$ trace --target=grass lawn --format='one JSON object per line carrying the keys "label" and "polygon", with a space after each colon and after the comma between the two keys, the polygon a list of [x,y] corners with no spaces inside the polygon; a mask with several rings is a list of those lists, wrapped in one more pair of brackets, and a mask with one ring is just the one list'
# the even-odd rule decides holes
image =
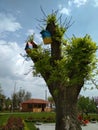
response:
{"label": "grass lawn", "polygon": [[28,112],[22,113],[24,112],[13,112],[9,113],[0,113],[0,126],[6,124],[9,117],[13,116],[14,117],[21,117],[24,121],[25,126],[25,130],[32,130],[30,129],[36,130],[35,125],[34,127],[34,122],[25,122],[25,118],[26,119],[32,118],[37,120],[38,119],[42,120],[44,118],[45,119],[46,117],[46,119],[50,117],[53,118],[55,118],[55,113],[51,112],[39,112],[41,113]]}
{"label": "grass lawn", "polygon": [[[22,112],[13,112],[9,113],[0,113],[0,126],[1,126],[7,123],[8,118],[12,116],[15,117],[19,117],[23,119],[25,127],[24,130],[36,130],[36,127],[35,129],[34,123],[38,121],[39,123],[39,121],[44,122],[42,121],[47,122],[45,121],[51,122],[51,120],[52,118],[54,122],[55,120],[55,113],[53,112],[41,112],[37,113],[31,112],[24,112],[26,113]],[[84,116],[85,119],[96,119],[98,122],[98,114],[89,114],[88,116]],[[30,121],[25,121],[28,119]],[[33,119],[34,119],[34,121],[30,120]]]}

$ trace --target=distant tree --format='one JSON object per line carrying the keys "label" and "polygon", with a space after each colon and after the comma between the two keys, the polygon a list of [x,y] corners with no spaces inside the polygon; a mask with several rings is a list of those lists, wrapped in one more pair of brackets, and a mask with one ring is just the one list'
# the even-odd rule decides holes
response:
{"label": "distant tree", "polygon": [[28,90],[25,95],[24,100],[25,101],[31,98],[32,95],[30,91],[29,93]]}
{"label": "distant tree", "polygon": [[[70,22],[66,23],[64,27],[64,24],[61,24],[61,18],[56,19],[58,18],[57,17],[56,13],[52,13],[51,15],[45,16],[47,18],[44,20],[46,23],[44,29],[44,30],[48,31],[51,35],[51,43],[50,48],[46,48],[46,49],[39,46],[36,48],[26,50],[28,56],[31,57],[32,61],[34,62],[35,74],[40,73],[44,79],[54,100],[56,107],[56,130],[81,130],[81,128],[77,119],[77,105],[78,97],[79,93],[85,82],[87,80],[91,77],[92,72],[95,67],[96,58],[95,53],[97,49],[96,43],[92,41],[91,36],[87,35],[82,38],[76,38],[74,35],[70,40],[70,41],[64,39],[64,34],[67,30],[70,25]],[[58,23],[59,21],[60,19],[60,23]]]}
{"label": "distant tree", "polygon": [[91,99],[90,100],[90,101],[88,109],[89,113],[96,113],[97,112],[97,108],[96,110],[97,107],[96,104],[94,100],[94,98],[93,98]]}
{"label": "distant tree", "polygon": [[52,96],[49,96],[48,99],[48,101],[53,103],[54,101]]}
{"label": "distant tree", "polygon": [[94,100],[97,106],[98,106],[98,97],[94,97]]}
{"label": "distant tree", "polygon": [[94,100],[89,98],[89,97],[80,96],[78,100],[78,108],[80,112],[81,110],[81,112],[86,114],[91,113],[97,112],[96,111],[96,105]]}
{"label": "distant tree", "polygon": [[6,99],[5,95],[0,95],[0,110],[3,111],[1,110],[5,109],[5,97]]}
{"label": "distant tree", "polygon": [[54,100],[52,96],[50,96],[49,95],[48,100],[50,102],[50,106],[52,109],[54,105],[55,106]]}
{"label": "distant tree", "polygon": [[25,91],[24,89],[20,89],[19,92],[16,93],[18,98],[18,102],[20,103],[27,100],[31,98],[32,95],[31,92]]}
{"label": "distant tree", "polygon": [[18,105],[22,102],[24,101],[25,93],[26,93],[24,89],[20,89],[16,94],[17,94]]}
{"label": "distant tree", "polygon": [[2,90],[3,91],[0,83],[0,94],[2,94]]}
{"label": "distant tree", "polygon": [[25,89],[20,89],[18,92],[14,93],[13,92],[12,98],[12,102],[13,110],[17,108],[19,108],[19,107],[22,102],[31,98],[31,93],[27,91],[23,90]]}
{"label": "distant tree", "polygon": [[4,109],[5,105],[5,98],[6,98],[4,94],[3,95],[3,91],[0,83],[0,111]]}
{"label": "distant tree", "polygon": [[9,97],[5,99],[5,104],[6,110],[12,109],[11,108],[12,101]]}
{"label": "distant tree", "polygon": [[17,101],[18,98],[16,93],[13,93],[12,96],[12,102],[11,107],[13,112],[15,109],[17,109],[18,105],[18,99]]}

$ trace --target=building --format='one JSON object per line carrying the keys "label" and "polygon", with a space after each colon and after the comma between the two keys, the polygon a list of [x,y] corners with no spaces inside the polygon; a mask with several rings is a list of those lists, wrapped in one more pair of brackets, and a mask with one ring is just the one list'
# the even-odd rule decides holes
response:
{"label": "building", "polygon": [[50,104],[50,102],[42,99],[29,99],[29,100],[22,102],[21,107],[22,105],[22,111],[25,112],[38,112],[47,111],[47,112],[51,111],[51,108],[47,106],[51,105]]}

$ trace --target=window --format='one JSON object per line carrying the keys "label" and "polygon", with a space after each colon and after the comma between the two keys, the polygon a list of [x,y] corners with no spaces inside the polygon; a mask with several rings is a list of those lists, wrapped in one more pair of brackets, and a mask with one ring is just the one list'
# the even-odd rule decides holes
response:
{"label": "window", "polygon": [[28,108],[33,108],[33,104],[28,104]]}

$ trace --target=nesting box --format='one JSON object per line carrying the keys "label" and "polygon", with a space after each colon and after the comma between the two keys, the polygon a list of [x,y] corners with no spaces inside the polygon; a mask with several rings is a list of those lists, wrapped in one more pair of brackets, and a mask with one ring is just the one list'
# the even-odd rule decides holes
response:
{"label": "nesting box", "polygon": [[44,30],[40,32],[42,36],[44,44],[51,44],[52,42],[51,35],[49,31],[48,30]]}
{"label": "nesting box", "polygon": [[31,49],[27,49],[25,50],[27,54],[30,54],[31,53]]}
{"label": "nesting box", "polygon": [[25,48],[26,53],[29,54],[30,53],[32,48],[32,44],[28,42],[27,41]]}

